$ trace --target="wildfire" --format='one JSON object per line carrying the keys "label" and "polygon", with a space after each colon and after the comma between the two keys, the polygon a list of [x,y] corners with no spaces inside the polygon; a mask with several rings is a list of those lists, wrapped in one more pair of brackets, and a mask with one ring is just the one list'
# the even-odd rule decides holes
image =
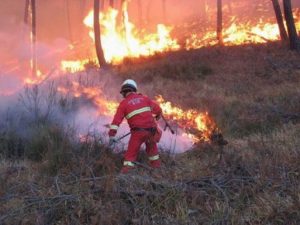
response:
{"label": "wildfire", "polygon": [[[125,4],[123,23],[122,25],[117,23],[117,18],[119,13],[117,9],[110,8],[104,13],[100,13],[101,39],[105,58],[107,62],[114,64],[121,63],[125,57],[138,58],[136,57],[154,55],[155,53],[174,50],[178,50],[180,47],[175,39],[170,38],[171,27],[168,27],[162,24],[158,24],[156,33],[148,34],[140,34],[133,23],[130,22],[127,11],[127,5]],[[69,61],[65,60],[61,62],[61,69],[64,71],[74,71],[83,70],[85,64],[90,60],[84,59],[85,60]],[[93,18],[93,10],[91,10],[83,22],[90,30],[89,35],[94,43]]]}
{"label": "wildfire", "polygon": [[77,98],[82,97],[84,97],[89,100],[93,102],[93,104],[97,107],[99,114],[103,115],[110,116],[114,114],[117,108],[118,104],[117,102],[107,100],[104,96],[101,89],[97,87],[86,87],[82,85],[81,85],[77,82],[74,81],[71,83],[71,87],[66,88],[61,86],[62,87],[58,87],[58,91],[66,95],[68,94],[73,96]]}
{"label": "wildfire", "polygon": [[[172,38],[170,34],[173,28],[165,26],[164,24],[158,24],[156,32],[151,34],[138,31],[133,23],[130,22],[127,9],[127,2],[124,3],[122,11],[122,23],[119,22],[120,13],[117,9],[110,8],[106,11],[100,13],[101,39],[105,58],[108,63],[114,64],[118,64],[122,62],[124,58],[128,57],[135,58],[142,56],[151,56],[158,52],[173,51],[181,49],[195,49],[218,44],[216,37],[215,27],[201,32],[194,32],[185,39],[183,46],[179,46],[176,39]],[[240,21],[234,16],[227,21],[228,27],[224,26],[223,33],[223,44],[229,46],[253,43],[265,43],[269,41],[275,41],[280,39],[278,26],[274,18],[270,19],[262,18],[257,22],[252,21]],[[74,72],[84,70],[86,64],[91,60],[85,59],[81,60],[71,61],[63,60],[61,63],[61,71]],[[83,22],[89,29],[89,35],[94,43],[93,18],[93,10],[90,11]],[[294,13],[295,22],[297,30],[300,30],[299,10],[295,10]],[[95,61],[96,57],[94,53],[91,59]],[[198,24],[199,28],[202,25]]]}
{"label": "wildfire", "polygon": [[[157,32],[152,34],[146,34],[142,37],[135,28],[135,25],[129,21],[129,17],[127,11],[127,6],[125,3],[124,6],[123,25],[118,25],[117,21],[117,17],[119,13],[118,10],[111,8],[108,9],[106,13],[100,13],[101,36],[101,40],[103,45],[104,55],[107,62],[115,64],[120,62],[126,57],[134,57],[147,56],[152,55],[156,53],[171,50],[178,50],[180,46],[178,45],[176,40],[171,39],[170,34],[171,28],[166,26],[162,24],[157,24]],[[94,42],[93,21],[93,11],[91,10],[86,18],[85,17],[84,24],[90,28],[90,36]]]}
{"label": "wildfire", "polygon": [[37,70],[36,73],[36,77],[26,77],[23,82],[24,82],[25,85],[34,85],[39,84],[46,78],[46,74],[45,76],[41,71],[42,70]]}
{"label": "wildfire", "polygon": [[209,116],[208,112],[199,112],[192,109],[188,110],[184,110],[178,107],[172,105],[172,103],[164,100],[162,96],[157,96],[156,99],[162,109],[163,113],[165,117],[176,122],[182,129],[186,130],[188,136],[193,139],[199,141],[208,141],[211,139],[211,135],[218,129],[214,121],[211,116]]}
{"label": "wildfire", "polygon": [[85,69],[85,65],[89,63],[91,61],[87,59],[86,60],[82,60],[70,61],[65,60],[61,61],[61,70],[67,72],[74,73],[78,71],[83,71]]}
{"label": "wildfire", "polygon": [[[278,25],[275,21],[271,21],[267,19],[260,19],[256,24],[250,21],[242,22],[237,21],[236,17],[232,17],[229,22],[230,26],[223,28],[223,44],[226,46],[230,46],[246,44],[252,43],[257,44],[262,43],[266,43],[270,41],[275,41],[280,40],[280,35]],[[192,33],[185,41],[185,48],[189,50],[190,49],[194,49],[201,48],[207,46],[212,46],[218,44],[216,37],[216,32],[214,28],[203,33]],[[299,10],[295,10],[293,13],[295,22],[296,29],[300,30]]]}
{"label": "wildfire", "polygon": [[[171,102],[165,101],[162,96],[157,96],[156,99],[163,111],[163,115],[175,125],[184,130],[183,135],[195,142],[202,141],[210,141],[211,136],[213,132],[217,130],[217,126],[213,119],[209,116],[208,112],[199,112],[195,110],[184,110],[179,107],[173,106]],[[71,87],[66,88],[64,87],[59,87],[58,91],[66,95],[70,95],[76,98],[84,97],[86,99],[90,100],[96,107],[98,111],[99,115],[103,115],[111,117],[115,114],[119,103],[115,101],[108,100],[102,92],[100,88],[94,87],[86,87],[74,81],[71,83]]]}
{"label": "wildfire", "polygon": [[[127,6],[128,2],[124,1],[123,7],[121,11],[109,7],[107,10],[100,13],[101,39],[105,58],[108,63],[115,64],[121,63],[124,58],[129,57],[134,58],[153,55],[160,52],[173,51],[181,49],[194,49],[217,44],[216,36],[215,25],[211,25],[196,23],[188,23],[183,27],[179,26],[177,30],[173,27],[162,24],[157,24],[156,31],[152,32],[143,30],[138,30],[129,17]],[[245,16],[243,18],[236,16],[228,17],[224,16],[223,41],[224,45],[228,46],[245,44],[250,43],[265,43],[269,41],[275,41],[280,39],[279,31],[274,14],[268,13],[260,16],[256,19]],[[70,45],[67,51],[76,50],[76,60],[61,60],[60,65],[61,71],[74,73],[75,72],[84,70],[88,63],[97,61],[95,53],[90,53],[90,49],[94,49],[94,47],[89,45],[94,41],[93,22],[93,10],[90,11],[83,21],[89,31],[89,35],[93,41],[88,44],[84,42],[79,50],[78,46]],[[37,84],[43,80],[43,73],[38,71],[36,77],[30,76],[24,78],[24,84]],[[295,8],[293,12],[296,28],[299,32],[300,29],[300,10]],[[206,11],[209,12],[208,18],[215,18],[217,13],[213,10],[207,8]],[[188,34],[184,36],[184,40],[178,44],[177,38],[181,40],[183,30],[187,30]],[[32,70],[36,59],[32,59],[28,64]],[[236,5],[237,10],[247,7],[246,3],[245,5]],[[30,31],[29,42],[33,43],[33,35]],[[172,30],[173,35],[177,32],[176,38],[170,35]],[[21,66],[15,65],[10,66],[18,68]],[[62,55],[62,50],[58,52]],[[46,67],[40,66],[44,70]],[[10,68],[8,72],[14,69]],[[84,46],[88,46],[83,50]],[[80,59],[77,58],[80,54]]]}

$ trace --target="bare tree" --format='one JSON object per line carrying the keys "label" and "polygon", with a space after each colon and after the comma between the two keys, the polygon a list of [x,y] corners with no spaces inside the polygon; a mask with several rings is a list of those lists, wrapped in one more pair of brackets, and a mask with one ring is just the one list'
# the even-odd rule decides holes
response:
{"label": "bare tree", "polygon": [[78,3],[80,3],[81,14],[82,18],[81,16],[82,19],[85,11],[86,5],[86,0],[82,0]]}
{"label": "bare tree", "polygon": [[223,40],[222,29],[223,29],[222,22],[223,24],[222,18],[223,14],[222,16],[222,0],[217,0],[217,39],[220,45],[223,45]]}
{"label": "bare tree", "polygon": [[94,0],[94,31],[95,43],[97,58],[100,66],[102,67],[106,67],[107,65],[107,63],[104,56],[101,40],[101,31],[99,21],[100,23],[99,18],[100,4],[99,0]]}
{"label": "bare tree", "polygon": [[65,6],[67,17],[67,23],[68,29],[69,39],[71,42],[72,44],[73,42],[73,38],[72,31],[71,22],[70,7],[69,0],[65,0]]}
{"label": "bare tree", "polygon": [[231,0],[227,0],[227,7],[230,14],[234,13],[233,12],[232,8],[232,4]]}
{"label": "bare tree", "polygon": [[201,0],[200,8],[201,18],[204,20],[208,19],[207,18],[207,0]]}
{"label": "bare tree", "polygon": [[289,34],[290,48],[292,50],[298,50],[300,49],[299,45],[299,41],[297,33],[293,16],[292,9],[291,0],[283,0],[283,2],[284,14],[287,26],[288,34]]}
{"label": "bare tree", "polygon": [[[29,1],[30,5],[31,19],[31,62],[32,76],[35,77],[37,73],[37,66],[36,49],[36,2],[35,0],[31,0]],[[28,16],[27,14],[27,18],[28,20]],[[27,2],[26,3],[27,5]]]}
{"label": "bare tree", "polygon": [[36,75],[37,70],[36,61],[36,18],[35,1],[33,0],[26,0],[25,3],[24,22],[26,25],[30,26],[31,30],[30,31],[30,56],[31,54],[30,61],[30,66],[31,74],[34,78]]}
{"label": "bare tree", "polygon": [[279,2],[278,0],[272,0],[273,7],[275,12],[276,17],[279,29],[281,38],[281,40],[286,41],[288,38],[288,36],[285,28],[282,14]]}
{"label": "bare tree", "polygon": [[24,19],[24,23],[27,24],[28,24],[29,20],[28,18],[29,16],[29,10],[30,4],[30,0],[25,0],[25,6]]}
{"label": "bare tree", "polygon": [[109,0],[109,6],[112,8],[114,8],[114,0]]}
{"label": "bare tree", "polygon": [[166,0],[162,0],[162,4],[163,18],[163,23],[166,23],[167,18],[166,13]]}
{"label": "bare tree", "polygon": [[125,38],[126,36],[127,32],[126,28],[127,29],[126,23],[127,23],[128,18],[127,14],[128,6],[128,0],[121,0],[121,6],[122,18],[122,22],[124,30]]}
{"label": "bare tree", "polygon": [[138,15],[138,17],[140,28],[142,26],[143,22],[142,6],[142,4],[141,0],[137,0]]}
{"label": "bare tree", "polygon": [[105,2],[105,0],[99,0],[99,9],[100,11],[104,10]]}
{"label": "bare tree", "polygon": [[150,13],[152,5],[152,2],[153,1],[149,0],[147,4],[146,19],[147,21],[145,22],[149,23],[150,21]]}

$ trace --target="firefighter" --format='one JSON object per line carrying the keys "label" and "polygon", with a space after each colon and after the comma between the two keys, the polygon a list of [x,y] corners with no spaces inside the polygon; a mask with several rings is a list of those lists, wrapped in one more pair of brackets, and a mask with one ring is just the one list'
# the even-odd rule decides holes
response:
{"label": "firefighter", "polygon": [[120,92],[124,98],[119,105],[110,127],[109,134],[109,145],[116,143],[116,138],[115,136],[120,125],[123,119],[126,118],[131,131],[131,136],[128,145],[128,150],[125,152],[123,166],[120,173],[127,173],[136,166],[134,163],[136,161],[138,153],[142,144],[145,143],[150,166],[153,168],[160,168],[160,162],[157,144],[161,136],[161,130],[157,126],[156,120],[160,118],[162,111],[159,105],[146,96],[143,95],[137,92],[137,85],[135,81],[131,79],[127,79],[122,84]]}

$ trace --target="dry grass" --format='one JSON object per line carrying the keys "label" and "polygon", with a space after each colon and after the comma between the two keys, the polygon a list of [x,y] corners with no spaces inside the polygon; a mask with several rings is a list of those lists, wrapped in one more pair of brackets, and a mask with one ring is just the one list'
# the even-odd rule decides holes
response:
{"label": "dry grass", "polygon": [[[156,56],[150,59],[128,60],[124,65],[113,68],[113,74],[120,73],[121,77],[130,76],[138,81],[142,89],[147,95],[161,94],[167,99],[186,108],[207,109],[215,118],[229,144],[224,147],[208,144],[199,144],[191,151],[179,155],[162,154],[163,167],[158,171],[152,171],[141,165],[132,175],[119,175],[122,155],[113,153],[104,146],[92,141],[73,144],[72,135],[66,135],[67,131],[51,126],[39,132],[34,143],[44,140],[41,145],[47,148],[39,162],[26,161],[3,161],[0,166],[0,224],[177,224],[256,224],[299,224],[300,218],[300,122],[300,80],[298,62],[300,57],[295,53],[286,51],[283,47],[276,43],[269,45],[203,49]],[[0,145],[7,146],[7,136],[1,136]],[[145,155],[141,153],[140,160],[143,165],[147,163]]]}

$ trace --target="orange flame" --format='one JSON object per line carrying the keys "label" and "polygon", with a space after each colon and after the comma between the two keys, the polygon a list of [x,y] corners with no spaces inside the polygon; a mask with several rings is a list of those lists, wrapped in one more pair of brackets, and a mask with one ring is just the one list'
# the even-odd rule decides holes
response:
{"label": "orange flame", "polygon": [[[211,136],[213,132],[217,130],[217,126],[213,119],[209,116],[208,112],[199,112],[195,110],[184,110],[179,107],[173,106],[171,102],[165,101],[162,96],[157,96],[156,99],[162,109],[164,116],[169,120],[171,120],[187,133],[182,134],[195,142],[202,141],[210,141]],[[76,98],[83,97],[92,101],[97,108],[99,114],[107,116],[113,116],[115,113],[119,104],[115,101],[111,101],[107,100],[100,89],[95,87],[86,87],[82,86],[77,82],[73,82],[71,87],[67,88],[63,87],[59,87],[58,91],[64,94],[70,94]]]}
{"label": "orange flame", "polygon": [[41,72],[42,71],[38,69],[36,73],[36,76],[34,77],[25,77],[23,82],[24,82],[25,85],[33,85],[40,84],[46,77],[46,75]]}
{"label": "orange flame", "polygon": [[117,102],[107,100],[104,96],[101,89],[100,89],[96,87],[85,87],[81,85],[77,82],[73,81],[72,86],[68,88],[62,87],[58,87],[58,91],[66,95],[69,94],[77,98],[81,97],[85,97],[87,99],[91,100],[96,107],[97,107],[99,114],[110,116],[114,114],[118,106]]}
{"label": "orange flame", "polygon": [[[266,43],[270,41],[275,41],[280,40],[280,35],[278,25],[274,20],[274,22],[266,21],[266,19],[259,19],[259,22],[254,24],[254,23],[250,21],[241,23],[236,22],[236,17],[233,17],[229,20],[231,21],[228,27],[223,29],[223,44],[226,46],[230,46],[246,44],[252,43],[257,44],[262,43]],[[210,46],[218,44],[216,37],[216,32],[213,27],[211,30],[203,34],[199,33],[192,33],[185,41],[185,49],[195,49],[207,46]],[[299,10],[295,10],[293,13],[296,28],[299,32],[300,28]]]}
{"label": "orange flame", "polygon": [[182,128],[189,132],[195,133],[197,131],[195,135],[192,135],[193,139],[197,139],[198,141],[202,140],[203,141],[209,141],[214,131],[218,130],[217,126],[213,119],[209,116],[208,112],[200,112],[191,109],[186,111],[178,107],[172,105],[172,103],[164,100],[162,96],[157,96],[156,99],[162,109],[164,115],[169,119],[174,120]]}
{"label": "orange flame", "polygon": [[[101,38],[104,54],[106,61],[113,64],[121,63],[125,57],[129,57],[136,58],[142,56],[149,56],[159,52],[178,50],[180,47],[175,40],[170,37],[171,27],[168,27],[162,24],[157,24],[157,32],[151,34],[139,35],[133,23],[130,22],[127,11],[127,5],[124,4],[124,25],[118,25],[117,22],[118,10],[111,8],[108,9],[106,13],[100,13]],[[64,71],[74,71],[83,70],[85,65],[89,60],[85,59],[80,61],[67,61],[65,60],[61,62],[61,69]],[[90,30],[89,34],[94,42],[93,19],[93,10],[91,10],[83,22]]]}

